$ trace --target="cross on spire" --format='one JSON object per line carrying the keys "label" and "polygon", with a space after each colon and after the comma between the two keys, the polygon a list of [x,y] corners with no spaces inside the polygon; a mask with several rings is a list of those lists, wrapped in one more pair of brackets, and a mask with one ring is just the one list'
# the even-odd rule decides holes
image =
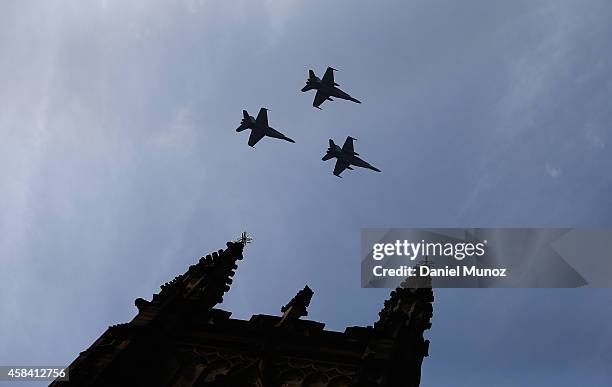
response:
{"label": "cross on spire", "polygon": [[253,241],[253,238],[245,231],[246,232],[242,232],[241,236],[237,239],[236,240],[235,242],[242,244],[244,246],[245,246]]}

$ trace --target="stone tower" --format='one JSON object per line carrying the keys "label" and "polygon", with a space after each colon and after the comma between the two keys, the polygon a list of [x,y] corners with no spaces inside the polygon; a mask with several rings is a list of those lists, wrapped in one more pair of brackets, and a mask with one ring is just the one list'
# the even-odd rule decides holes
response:
{"label": "stone tower", "polygon": [[428,355],[428,341],[422,335],[431,325],[433,293],[431,288],[399,288],[392,292],[373,327],[349,327],[344,332],[326,331],[323,323],[300,319],[306,315],[313,292],[307,285],[281,309],[282,316],[254,315],[248,321],[230,318],[231,312],[215,308],[229,289],[238,261],[243,258],[244,243],[228,242],[227,248],[202,258],[182,275],[161,286],[161,291],[149,301],[139,298],[134,301],[139,312],[131,322],[112,326],[69,366],[69,382],[53,382],[51,386],[191,386],[214,387],[228,386],[287,387],[372,387],[376,386],[399,387],[415,387],[419,385],[422,359]]}

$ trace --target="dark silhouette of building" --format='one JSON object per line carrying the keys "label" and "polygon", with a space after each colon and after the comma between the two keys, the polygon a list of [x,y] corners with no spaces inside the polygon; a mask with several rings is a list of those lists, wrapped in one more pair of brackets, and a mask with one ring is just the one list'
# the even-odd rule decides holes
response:
{"label": "dark silhouette of building", "polygon": [[348,328],[343,332],[326,331],[323,323],[299,319],[306,315],[313,291],[306,286],[281,310],[282,316],[254,315],[247,321],[230,318],[230,312],[215,308],[229,289],[237,262],[243,258],[243,242],[227,242],[227,248],[202,258],[185,273],[161,286],[161,291],[149,301],[139,298],[134,301],[139,312],[131,322],[112,326],[69,366],[69,382],[54,381],[51,386],[188,386],[327,387],[386,386],[390,387],[419,386],[422,360],[428,353],[429,341],[423,339],[423,332],[431,327],[433,293],[431,288],[397,288],[386,302],[374,326]]}

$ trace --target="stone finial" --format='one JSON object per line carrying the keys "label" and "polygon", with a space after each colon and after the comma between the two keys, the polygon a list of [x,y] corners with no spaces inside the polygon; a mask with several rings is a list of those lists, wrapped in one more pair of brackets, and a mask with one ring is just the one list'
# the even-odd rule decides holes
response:
{"label": "stone finial", "polygon": [[278,325],[279,326],[286,325],[297,320],[301,317],[308,315],[307,308],[309,305],[312,297],[314,293],[308,286],[305,286],[304,289],[300,290],[292,300],[288,304],[281,308],[281,311],[283,314],[282,318]]}

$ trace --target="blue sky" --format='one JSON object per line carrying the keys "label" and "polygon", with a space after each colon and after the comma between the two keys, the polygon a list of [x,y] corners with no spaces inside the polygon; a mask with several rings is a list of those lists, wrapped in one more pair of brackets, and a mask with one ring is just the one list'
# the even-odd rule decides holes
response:
{"label": "blue sky", "polygon": [[[242,319],[256,313],[280,314],[280,307],[307,283],[315,292],[308,316],[336,330],[373,323],[389,291],[359,288],[359,240],[361,227],[610,227],[612,88],[612,4],[607,1],[296,1],[106,1],[4,1],[0,7],[0,216],[0,364],[68,364],[111,324],[128,321],[135,315],[134,298],[149,298],[162,284],[245,229],[255,236],[223,306]],[[430,353],[423,366],[423,386],[612,385],[609,289],[550,290],[475,290],[436,290]],[[341,142],[348,135],[358,138],[356,151],[384,172],[346,171],[342,180],[331,175],[333,164],[321,162],[329,137]],[[339,69],[335,80],[362,105],[341,101],[324,104],[322,112],[311,107],[313,93],[299,93],[310,68],[320,73],[329,65]],[[297,144],[265,139],[254,150],[246,145],[247,133],[235,134],[244,107],[253,115],[262,106],[270,108],[270,124],[295,140]]]}

